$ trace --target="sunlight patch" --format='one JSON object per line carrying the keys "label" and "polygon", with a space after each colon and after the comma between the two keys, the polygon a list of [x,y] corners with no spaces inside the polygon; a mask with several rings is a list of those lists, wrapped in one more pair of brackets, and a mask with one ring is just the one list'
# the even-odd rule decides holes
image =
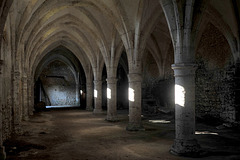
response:
{"label": "sunlight patch", "polygon": [[110,99],[111,99],[111,89],[107,88],[107,98]]}
{"label": "sunlight patch", "polygon": [[134,95],[135,97],[134,93],[134,90],[131,88],[129,88],[129,101],[130,101],[134,102],[135,100]]}
{"label": "sunlight patch", "polygon": [[97,98],[98,94],[97,90],[95,88],[94,90],[94,97]]}
{"label": "sunlight patch", "polygon": [[195,131],[195,134],[200,135],[200,134],[203,135],[218,135],[220,134],[208,131]]}
{"label": "sunlight patch", "polygon": [[182,107],[184,107],[185,103],[185,92],[186,94],[184,87],[183,87],[179,85],[175,85],[175,104],[177,104],[181,106]]}
{"label": "sunlight patch", "polygon": [[163,123],[164,124],[171,123],[171,121],[163,120],[149,120],[150,123]]}

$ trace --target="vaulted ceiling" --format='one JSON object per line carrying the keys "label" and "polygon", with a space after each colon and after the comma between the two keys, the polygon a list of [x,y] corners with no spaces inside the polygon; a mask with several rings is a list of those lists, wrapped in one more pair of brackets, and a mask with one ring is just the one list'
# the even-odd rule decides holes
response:
{"label": "vaulted ceiling", "polygon": [[[1,3],[1,33],[5,25],[5,30],[3,37],[11,46],[16,55],[22,55],[21,59],[25,65],[21,68],[35,68],[44,56],[57,47],[63,46],[70,50],[78,58],[87,73],[90,67],[97,68],[101,71],[104,65],[109,66],[118,64],[122,52],[125,48],[129,63],[144,57],[145,52],[136,54],[130,50],[137,46],[143,50],[147,49],[152,54],[158,65],[160,71],[164,68],[169,48],[172,46],[171,42],[171,38],[166,20],[160,4],[158,0],[65,0],[3,0]],[[237,40],[239,30],[236,18],[239,17],[239,10],[233,8],[234,4],[239,6],[239,2],[227,0],[219,4],[217,0],[212,0],[210,5],[222,19]]]}

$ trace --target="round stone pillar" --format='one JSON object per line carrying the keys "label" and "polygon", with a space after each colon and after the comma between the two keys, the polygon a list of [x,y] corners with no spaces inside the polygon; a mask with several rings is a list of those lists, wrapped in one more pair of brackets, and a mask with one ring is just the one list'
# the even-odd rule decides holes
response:
{"label": "round stone pillar", "polygon": [[175,138],[174,143],[171,149],[171,153],[179,155],[185,155],[185,156],[194,154],[198,152],[199,152],[200,147],[196,140],[194,139],[195,133],[195,71],[196,69],[195,64],[185,64],[181,63],[183,64],[173,64],[172,67],[173,71],[174,69],[175,79]]}
{"label": "round stone pillar", "polygon": [[28,120],[29,116],[29,111],[27,110],[29,110],[28,95],[28,80],[26,76],[25,75],[22,79],[23,85],[23,106],[22,119],[24,120]]}
{"label": "round stone pillar", "polygon": [[5,160],[6,159],[6,155],[5,148],[4,146],[0,145],[0,160]]}
{"label": "round stone pillar", "polygon": [[[2,133],[3,135],[2,120],[2,105],[0,101],[1,107],[0,105],[0,158],[1,160],[6,158],[6,157],[5,148],[4,150],[2,135],[3,137]],[[3,60],[0,60],[0,90],[2,95],[2,93],[3,85],[2,87],[3,82],[2,71],[3,64]],[[2,96],[1,94],[0,96],[0,100],[1,102],[2,100]]]}
{"label": "round stone pillar", "polygon": [[102,81],[98,80],[95,80],[94,83],[94,108],[93,113],[97,114],[98,113],[102,113]]}
{"label": "round stone pillar", "polygon": [[141,103],[142,97],[141,90],[142,78],[141,74],[132,73],[128,75],[129,85],[129,90],[128,88],[129,94],[128,92],[129,100],[129,121],[128,125],[126,129],[130,131],[133,131],[144,130],[144,129],[141,122],[141,112],[142,114]]}
{"label": "round stone pillar", "polygon": [[29,103],[28,108],[29,106],[28,110],[29,114],[28,112],[29,115],[33,115],[34,109],[34,84],[32,79],[30,78],[28,78],[28,105]]}
{"label": "round stone pillar", "polygon": [[80,106],[80,87],[79,82],[76,82],[76,104],[74,105],[79,106]]}
{"label": "round stone pillar", "polygon": [[20,76],[20,72],[16,71],[14,72],[13,70],[12,74],[13,78],[13,91],[12,89],[13,93],[13,116],[14,132],[16,133],[20,133],[21,131],[20,124],[22,116],[22,112],[21,109],[22,111],[20,100],[20,93],[19,95],[20,89],[20,80],[21,82]]}
{"label": "round stone pillar", "polygon": [[107,116],[106,120],[109,121],[113,121],[111,122],[118,121],[117,112],[117,79],[115,78],[108,78],[107,81]]}
{"label": "round stone pillar", "polygon": [[86,86],[86,95],[87,93],[86,98],[87,98],[86,101],[86,110],[89,111],[93,111],[93,103],[92,105],[93,99],[93,87],[92,83],[87,83]]}

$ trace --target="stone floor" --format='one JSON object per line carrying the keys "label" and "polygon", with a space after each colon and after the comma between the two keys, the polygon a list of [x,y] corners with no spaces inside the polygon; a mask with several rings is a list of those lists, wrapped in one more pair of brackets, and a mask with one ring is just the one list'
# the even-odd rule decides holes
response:
{"label": "stone floor", "polygon": [[146,118],[143,118],[143,123],[145,127],[145,131],[133,132],[129,132],[125,130],[128,120],[128,116],[126,111],[120,111],[119,116],[120,122],[111,123],[104,120],[107,115],[94,115],[90,112],[76,109],[66,109],[50,110],[36,114],[28,121],[23,123],[21,135],[15,137],[11,140],[5,143],[8,156],[7,160],[83,160],[156,160],[183,160],[187,159],[228,160],[240,159],[240,136],[239,132],[224,128],[220,130],[213,126],[208,126],[202,123],[197,125],[197,134],[196,136],[200,144],[207,153],[204,157],[191,158],[174,156],[168,152],[173,143],[174,135],[174,125],[173,121],[170,117],[164,116],[156,121],[152,118],[153,122]]}

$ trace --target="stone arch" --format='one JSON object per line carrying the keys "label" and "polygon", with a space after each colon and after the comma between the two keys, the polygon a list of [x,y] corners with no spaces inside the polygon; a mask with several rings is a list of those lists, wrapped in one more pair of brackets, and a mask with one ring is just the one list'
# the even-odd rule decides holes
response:
{"label": "stone arch", "polygon": [[[115,14],[112,14],[112,10],[106,6],[105,5],[107,4],[100,2],[96,3],[92,3],[87,1],[81,1],[81,3],[75,2],[73,2],[69,1],[71,2],[57,3],[57,5],[62,6],[65,4],[66,5],[73,6],[76,8],[77,8],[83,12],[85,12],[88,10],[84,10],[85,5],[86,6],[90,6],[104,14],[104,16],[112,22],[118,30],[118,31],[122,30],[121,27],[120,22],[118,22],[118,19]],[[36,7],[34,6],[31,12],[33,16],[29,17],[27,16],[30,14],[26,14],[27,10],[30,10],[30,6],[24,13],[24,18],[21,18],[25,20],[26,21],[22,21],[20,25],[23,29],[22,30],[26,31],[26,29],[30,29],[30,31],[28,32],[24,32],[29,34],[31,33],[35,33],[29,28],[31,28],[37,25],[32,25],[32,23],[31,18],[33,21],[35,16],[36,18],[40,13],[44,11],[44,7],[46,8],[47,3],[51,3],[52,4],[57,2],[55,1],[50,1],[52,2],[47,1],[43,1],[43,3],[41,4],[35,4],[39,6]],[[97,22],[91,14],[87,13],[84,14],[87,16],[88,16],[90,20],[94,22],[92,26],[94,26],[98,23],[94,23]],[[102,36],[101,36],[103,40],[101,42],[102,44],[100,45],[104,47],[108,44],[107,43],[104,39],[105,38],[101,32],[101,30],[100,30],[96,32],[99,33],[101,33]],[[57,9],[55,5],[51,5],[55,7],[52,10],[57,12]],[[20,38],[21,40],[24,35],[23,33],[20,33]],[[98,27],[94,27],[99,29],[101,28],[98,24]],[[107,52],[102,52],[105,53],[109,53]],[[99,47],[100,49],[103,47]],[[119,7],[114,6],[117,8]],[[114,5],[116,4],[114,3],[113,3]]]}
{"label": "stone arch", "polygon": [[196,58],[201,58],[198,56],[200,56],[205,59],[203,60],[207,63],[214,63],[214,66],[220,68],[222,68],[230,63],[234,62],[234,55],[232,54],[230,46],[226,38],[221,31],[210,22],[209,21],[206,25],[205,23],[204,31],[203,33],[196,49]]}
{"label": "stone arch", "polygon": [[[83,72],[84,74],[83,78],[84,77],[86,77],[84,71],[85,73],[84,69],[80,69],[82,68],[82,66],[80,62],[76,56],[70,50],[63,46],[59,46],[57,47],[46,54],[44,54],[44,56],[42,59],[38,61],[37,66],[34,71],[35,73],[35,83],[38,79],[38,78],[44,69],[51,64],[56,63],[59,61],[60,62],[66,66],[68,67],[64,69],[70,69],[71,72],[74,77],[76,88],[75,93],[76,91],[76,104],[79,104],[80,102],[80,92],[79,94],[80,88],[80,84],[81,80],[80,79]],[[46,78],[44,78],[45,80],[46,82]],[[70,51],[71,53],[71,54],[69,53]]]}
{"label": "stone arch", "polygon": [[202,118],[212,118],[212,122],[214,123],[226,121],[230,122],[235,120],[235,116],[233,113],[235,110],[235,92],[233,86],[237,87],[234,82],[235,72],[235,67],[233,66],[235,58],[227,38],[221,30],[208,20],[204,27],[201,36],[196,49],[196,62],[198,66],[196,73],[196,116]]}
{"label": "stone arch", "polygon": [[0,47],[1,49],[3,34],[4,34],[3,32],[7,17],[10,9],[13,2],[13,0],[2,0],[0,4],[1,9],[2,7],[0,14],[0,18],[1,16],[0,21]]}
{"label": "stone arch", "polygon": [[[34,58],[44,50],[45,49],[52,43],[57,40],[65,42],[68,41],[73,42],[75,44],[80,44],[82,46],[85,53],[89,53],[85,55],[87,55],[89,60],[90,60],[92,65],[96,65],[95,60],[96,62],[96,59],[93,54],[93,50],[91,48],[89,43],[86,47],[83,42],[79,41],[76,37],[69,33],[65,31],[59,31],[46,40],[47,41],[41,42],[40,40],[39,44],[30,50],[29,53],[35,53],[35,55],[33,54],[29,54],[29,56],[35,56],[35,57],[31,57]],[[30,57],[25,60],[31,59],[32,58]],[[38,54],[36,54],[37,52]]]}
{"label": "stone arch", "polygon": [[[32,72],[31,73],[33,76],[35,73],[35,69],[36,71],[37,65],[35,64],[39,64],[40,60],[50,51],[48,50],[52,50],[58,47],[59,46],[63,46],[71,51],[78,59],[82,65],[82,66],[84,70],[86,76],[88,72],[88,70],[89,70],[87,66],[88,66],[88,63],[90,63],[86,57],[84,55],[82,50],[75,46],[71,46],[71,44],[70,44],[66,41],[57,41],[53,43],[43,50],[40,55],[41,55],[41,56],[35,59],[31,66],[31,68],[33,68]],[[77,54],[77,53],[81,53],[82,54]]]}
{"label": "stone arch", "polygon": [[[34,79],[35,79],[35,81],[37,80],[41,72],[43,71],[44,67],[48,65],[54,61],[58,60],[59,61],[63,62],[64,63],[68,66],[69,66],[69,67],[71,71],[74,76],[76,82],[77,84],[77,80],[78,78],[76,72],[80,72],[79,71],[70,60],[66,57],[62,55],[52,55],[47,58],[49,59],[47,59],[43,62],[41,63],[40,61],[39,63],[37,67],[37,68]],[[48,56],[47,54],[46,56]]]}
{"label": "stone arch", "polygon": [[199,30],[196,37],[195,43],[195,47],[196,49],[199,45],[202,35],[203,34],[205,29],[208,26],[206,25],[210,23],[213,25],[224,35],[230,47],[232,55],[234,59],[234,63],[235,62],[239,59],[239,56],[237,52],[237,47],[236,40],[233,34],[233,33],[230,28],[224,21],[221,17],[221,16],[213,7],[209,6],[203,15],[203,16],[202,20],[199,26],[200,29]]}

